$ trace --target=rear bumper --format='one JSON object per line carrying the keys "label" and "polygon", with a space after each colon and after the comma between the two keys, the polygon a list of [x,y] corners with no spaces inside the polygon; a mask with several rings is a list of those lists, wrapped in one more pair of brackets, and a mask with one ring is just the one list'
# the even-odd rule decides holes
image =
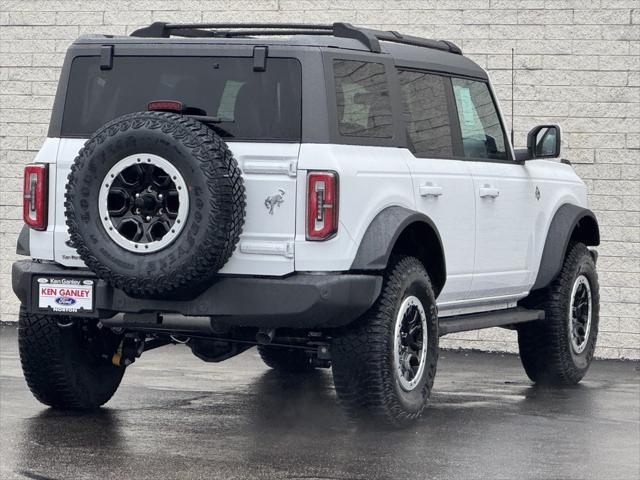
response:
{"label": "rear bumper", "polygon": [[[299,273],[283,278],[243,277],[222,277],[196,297],[188,300],[151,299],[133,297],[99,279],[90,270],[65,268],[55,263],[42,263],[26,260],[13,263],[12,284],[14,292],[30,312],[108,319],[120,314],[151,314],[149,318],[162,318],[162,314],[172,314],[185,317],[185,325],[190,317],[207,317],[231,326],[278,328],[302,328],[333,327],[345,325],[362,315],[373,303],[380,293],[383,277],[375,275],[341,274],[307,274]],[[38,281],[40,277],[57,277],[69,279],[93,280],[95,285],[93,312],[59,313],[38,308]],[[157,323],[150,323],[145,326],[152,329]],[[120,322],[120,326],[129,326],[124,322]]]}

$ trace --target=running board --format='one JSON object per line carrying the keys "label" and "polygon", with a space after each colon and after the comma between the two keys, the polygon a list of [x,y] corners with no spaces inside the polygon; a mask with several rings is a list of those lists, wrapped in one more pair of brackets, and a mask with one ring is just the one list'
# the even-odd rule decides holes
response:
{"label": "running board", "polygon": [[487,312],[446,317],[439,319],[439,336],[446,335],[452,333],[475,330],[493,327],[504,326],[538,320],[543,320],[545,315],[544,310],[533,310],[520,307]]}

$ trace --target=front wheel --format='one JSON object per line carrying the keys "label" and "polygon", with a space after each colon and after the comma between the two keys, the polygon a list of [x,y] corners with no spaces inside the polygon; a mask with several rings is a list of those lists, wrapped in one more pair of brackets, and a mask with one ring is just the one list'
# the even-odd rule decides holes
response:
{"label": "front wheel", "polygon": [[106,329],[98,329],[94,321],[87,319],[76,319],[72,321],[69,317],[31,314],[21,305],[18,333],[20,360],[27,384],[32,393],[40,402],[51,407],[62,409],[84,410],[97,408],[108,401],[116,391],[126,368],[114,366],[111,362],[111,357],[118,347],[121,337]]}
{"label": "front wheel", "polygon": [[335,337],[332,343],[332,362],[334,382],[338,398],[350,415],[356,418],[370,418],[395,426],[407,425],[418,418],[424,409],[434,381],[438,356],[438,334],[436,301],[429,277],[422,263],[414,257],[400,257],[393,260],[386,274],[381,294],[375,303],[366,314]]}
{"label": "front wheel", "polygon": [[597,273],[592,255],[584,244],[578,243],[571,246],[565,259],[559,275],[549,287],[535,295],[532,301],[533,307],[545,309],[545,320],[524,324],[518,328],[518,339],[521,361],[529,378],[534,382],[558,385],[575,385],[583,378],[589,367],[595,352],[599,318],[599,289]]}

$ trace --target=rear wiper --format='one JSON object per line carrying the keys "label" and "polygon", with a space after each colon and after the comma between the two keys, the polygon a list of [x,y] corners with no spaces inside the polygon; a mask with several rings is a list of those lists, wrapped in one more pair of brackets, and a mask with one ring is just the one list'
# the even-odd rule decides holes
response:
{"label": "rear wiper", "polygon": [[202,115],[191,115],[187,114],[188,117],[206,124],[210,126],[213,130],[221,136],[228,137],[235,137],[232,133],[217,124],[223,122],[231,122],[227,120],[222,120],[221,118],[212,116]]}

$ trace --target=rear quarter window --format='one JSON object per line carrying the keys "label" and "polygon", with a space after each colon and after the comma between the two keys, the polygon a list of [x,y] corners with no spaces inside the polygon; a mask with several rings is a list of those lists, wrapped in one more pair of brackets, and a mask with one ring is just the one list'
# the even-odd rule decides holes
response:
{"label": "rear quarter window", "polygon": [[178,100],[187,106],[204,110],[206,115],[219,117],[221,129],[228,132],[227,136],[239,140],[299,141],[301,134],[301,65],[297,59],[268,58],[266,72],[253,71],[253,59],[249,57],[208,57],[134,56],[114,57],[112,70],[101,70],[98,56],[75,57],[71,69],[62,122],[62,137],[88,137],[107,122],[127,113],[147,110],[147,103],[156,100]]}
{"label": "rear quarter window", "polygon": [[386,138],[391,138],[393,134],[393,123],[389,89],[384,65],[379,63],[340,59],[333,59],[333,69],[336,97],[338,129],[339,133],[344,136]]}

